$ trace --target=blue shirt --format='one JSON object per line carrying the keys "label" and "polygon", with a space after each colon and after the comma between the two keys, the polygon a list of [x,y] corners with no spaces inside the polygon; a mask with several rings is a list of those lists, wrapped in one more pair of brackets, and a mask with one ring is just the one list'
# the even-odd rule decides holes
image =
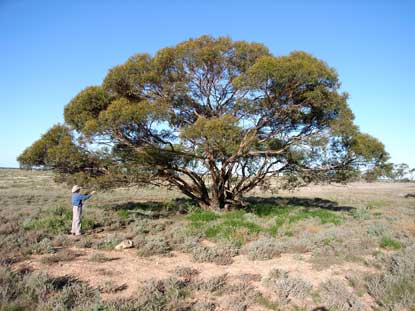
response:
{"label": "blue shirt", "polygon": [[90,195],[85,195],[78,193],[73,193],[71,198],[72,206],[82,206],[82,200],[86,200],[90,198],[92,196]]}

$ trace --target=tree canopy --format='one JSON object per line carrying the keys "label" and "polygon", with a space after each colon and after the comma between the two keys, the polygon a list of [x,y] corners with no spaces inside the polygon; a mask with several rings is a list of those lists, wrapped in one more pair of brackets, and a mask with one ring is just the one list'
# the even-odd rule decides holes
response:
{"label": "tree canopy", "polygon": [[363,169],[374,173],[387,164],[388,156],[381,142],[367,134],[361,132],[353,122],[354,116],[347,103],[348,94],[340,92],[340,83],[336,71],[324,62],[305,52],[295,51],[286,56],[274,56],[263,44],[232,40],[226,37],[201,36],[160,50],[154,55],[138,54],[130,57],[125,63],[110,69],[101,86],[89,86],[74,97],[64,109],[65,124],[56,125],[24,151],[17,159],[22,166],[40,166],[55,170],[62,181],[86,183],[106,188],[123,185],[162,184],[175,186],[206,209],[221,209],[240,202],[243,195],[257,186],[275,188],[300,186],[311,182],[346,181]]}

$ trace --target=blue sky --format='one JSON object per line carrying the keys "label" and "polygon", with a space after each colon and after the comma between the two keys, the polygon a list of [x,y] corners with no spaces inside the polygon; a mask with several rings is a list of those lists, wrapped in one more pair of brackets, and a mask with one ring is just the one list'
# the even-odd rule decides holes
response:
{"label": "blue sky", "polygon": [[284,55],[293,50],[304,50],[324,60],[338,71],[343,90],[350,93],[349,103],[356,116],[356,122],[362,130],[382,140],[395,163],[405,162],[415,168],[415,104],[413,95],[415,66],[415,1],[267,1],[263,0],[247,1],[189,1],[149,1],[63,0],[59,1],[25,0],[0,0],[0,166],[17,167],[16,157],[28,146],[54,124],[63,121],[63,108],[77,92],[89,85],[100,84],[110,68],[125,61],[130,56],[139,52],[153,53],[163,47],[173,45],[181,41],[204,34],[231,36],[233,39],[262,42],[276,55]]}

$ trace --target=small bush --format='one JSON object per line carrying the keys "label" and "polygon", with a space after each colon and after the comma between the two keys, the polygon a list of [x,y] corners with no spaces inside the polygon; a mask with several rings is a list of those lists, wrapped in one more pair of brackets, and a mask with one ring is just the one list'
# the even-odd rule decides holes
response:
{"label": "small bush", "polygon": [[118,285],[116,284],[112,281],[107,281],[102,284],[103,285],[98,286],[98,290],[102,293],[115,293],[127,289],[127,285],[126,284]]}
{"label": "small bush", "polygon": [[248,307],[257,302],[259,294],[254,287],[246,283],[237,283],[239,284],[228,285],[224,290],[224,302],[222,306],[225,310],[234,311],[244,311],[248,309]]}
{"label": "small bush", "polygon": [[34,253],[41,254],[55,253],[56,251],[54,247],[53,247],[50,239],[48,238],[44,238],[38,243],[34,245],[32,250],[33,250]]}
{"label": "small bush", "polygon": [[307,297],[310,293],[312,289],[312,285],[305,281],[299,278],[290,277],[287,272],[282,271],[277,269],[273,269],[270,273],[268,277],[263,280],[263,285],[273,292],[278,297],[278,301],[286,304],[294,299],[303,299]]}
{"label": "small bush", "polygon": [[92,309],[93,307],[99,299],[99,292],[84,283],[76,282],[65,286],[54,295],[48,299],[39,304],[38,310],[74,310],[72,309],[85,310]]}
{"label": "small bush", "polygon": [[67,261],[71,261],[78,257],[83,255],[83,254],[69,250],[62,250],[55,254],[48,256],[43,257],[41,260],[42,263],[47,264],[53,264],[58,262]]}
{"label": "small bush", "polygon": [[200,272],[196,269],[188,267],[176,267],[174,274],[178,277],[184,278],[184,279],[189,281],[196,277]]}
{"label": "small bush", "polygon": [[366,220],[370,219],[371,215],[368,209],[362,208],[356,208],[352,210],[351,213],[353,217],[354,218],[358,220]]}
{"label": "small bush", "polygon": [[355,311],[366,310],[365,306],[363,305],[355,295],[348,290],[342,282],[330,280],[320,285],[320,295],[324,304],[328,307],[329,310],[350,311]]}
{"label": "small bush", "polygon": [[138,220],[135,224],[135,230],[136,234],[146,234],[150,232],[151,226],[150,222],[146,219],[141,219],[143,220]]}
{"label": "small bush", "polygon": [[280,255],[282,251],[281,246],[274,238],[261,238],[257,240],[252,242],[251,242],[245,246],[242,250],[243,253],[247,255],[250,260],[267,260],[271,259]]}
{"label": "small bush", "polygon": [[145,284],[139,291],[139,296],[138,301],[140,302],[137,310],[178,310],[176,308],[183,304],[184,301],[189,294],[187,286],[188,284],[173,278],[168,279],[159,281],[150,281]]}
{"label": "small bush", "polygon": [[370,295],[375,298],[378,304],[388,310],[411,310],[415,305],[415,245],[407,248],[403,251],[390,256],[381,258],[385,263],[386,273],[380,274],[375,274],[367,277],[367,288]]}
{"label": "small bush", "polygon": [[20,274],[12,271],[6,267],[0,266],[0,310],[7,310],[90,310],[100,298],[98,292],[87,285],[73,278],[69,277],[52,278],[45,274],[40,274],[30,273]]}
{"label": "small bush", "polygon": [[115,235],[113,236],[109,236],[97,242],[96,247],[98,249],[115,249],[113,248],[123,240],[119,237]]}
{"label": "small bush", "polygon": [[94,253],[89,259],[90,261],[102,263],[103,262],[105,262],[113,260],[112,258],[108,257],[104,254],[100,253]]}
{"label": "small bush", "polygon": [[384,224],[380,223],[375,223],[371,225],[370,225],[367,230],[367,233],[372,236],[382,236],[388,233],[389,233],[389,231],[387,227]]}
{"label": "small bush", "polygon": [[15,273],[11,271],[8,267],[0,266],[0,305],[11,302],[19,297],[23,289],[20,283],[19,276]]}
{"label": "small bush", "polygon": [[398,250],[402,248],[402,244],[397,240],[393,239],[389,237],[383,237],[380,243],[380,247],[383,248]]}
{"label": "small bush", "polygon": [[212,311],[216,310],[216,306],[214,302],[206,301],[198,301],[193,305],[191,310],[198,311]]}
{"label": "small bush", "polygon": [[199,262],[213,262],[220,265],[227,265],[232,263],[233,262],[231,254],[227,253],[220,249],[216,248],[212,248],[200,245],[196,245],[191,251],[192,255],[194,261]]}
{"label": "small bush", "polygon": [[143,256],[162,255],[169,254],[171,250],[171,248],[168,242],[164,237],[160,236],[155,236],[153,237],[147,238],[144,245],[138,250],[138,255]]}
{"label": "small bush", "polygon": [[70,242],[67,235],[65,234],[60,234],[53,238],[51,242],[53,247],[67,247],[70,243],[68,242]]}
{"label": "small bush", "polygon": [[227,284],[228,275],[226,274],[221,274],[223,275],[216,276],[209,279],[200,281],[193,285],[194,288],[198,290],[204,290],[212,293],[214,292],[218,292],[223,291]]}
{"label": "small bush", "polygon": [[92,238],[88,236],[84,236],[77,244],[80,248],[92,248],[94,244]]}

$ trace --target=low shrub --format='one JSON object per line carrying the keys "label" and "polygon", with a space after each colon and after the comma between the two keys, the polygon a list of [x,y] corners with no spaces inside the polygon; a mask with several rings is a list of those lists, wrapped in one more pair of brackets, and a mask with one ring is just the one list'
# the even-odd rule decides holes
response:
{"label": "low shrub", "polygon": [[32,249],[33,253],[40,254],[48,254],[55,253],[56,251],[56,250],[52,245],[52,243],[50,239],[49,238],[45,238],[40,241],[40,242],[35,244]]}
{"label": "low shrub", "polygon": [[381,236],[386,235],[389,233],[389,229],[382,223],[374,223],[369,226],[367,230],[367,233],[372,236]]}
{"label": "low shrub", "polygon": [[112,281],[107,281],[100,285],[98,287],[99,292],[104,293],[116,293],[124,290],[127,289],[127,285],[125,284],[118,285],[116,284]]}
{"label": "low shrub", "polygon": [[267,260],[271,259],[280,255],[282,251],[282,245],[277,242],[275,238],[268,238],[264,237],[249,243],[243,247],[242,252],[247,255],[250,260]]}
{"label": "low shrub", "polygon": [[190,281],[196,277],[200,272],[196,269],[188,267],[176,267],[176,269],[174,271],[175,276],[182,278],[188,281]]}
{"label": "low shrub", "polygon": [[389,256],[383,256],[379,259],[383,261],[383,263],[386,273],[370,275],[366,278],[368,292],[376,301],[380,306],[388,310],[411,310],[415,305],[415,246],[411,246],[400,252]]}
{"label": "low shrub", "polygon": [[152,280],[147,282],[144,286],[140,288],[139,293],[138,299],[139,303],[137,310],[177,310],[185,301],[189,294],[188,284],[174,278],[170,278],[164,280],[156,281]]}
{"label": "low shrub", "polygon": [[202,245],[196,245],[191,251],[193,260],[197,262],[213,262],[220,265],[227,265],[232,263],[233,262],[231,254],[228,253],[222,249],[216,248],[207,247]]}
{"label": "low shrub", "polygon": [[102,263],[103,262],[107,262],[113,260],[113,258],[109,257],[102,253],[94,253],[89,259],[90,261]]}
{"label": "low shrub", "polygon": [[401,245],[400,241],[394,239],[386,236],[384,237],[383,237],[381,241],[379,246],[382,248],[397,250],[398,250],[402,248],[402,243]]}
{"label": "low shrub", "polygon": [[54,278],[42,273],[20,273],[11,271],[9,267],[0,266],[0,310],[91,310],[100,299],[99,293],[87,285],[71,277],[66,276],[64,277]]}
{"label": "low shrub", "polygon": [[357,296],[350,292],[346,287],[341,281],[334,280],[330,280],[320,285],[319,289],[321,299],[324,304],[329,310],[350,311],[356,311],[365,310],[368,308],[360,302]]}
{"label": "low shrub", "polygon": [[371,215],[368,209],[364,208],[356,208],[351,211],[351,213],[352,217],[358,220],[366,220],[370,219]]}
{"label": "low shrub", "polygon": [[144,257],[148,256],[157,255],[165,255],[170,253],[171,249],[171,248],[168,242],[165,237],[161,236],[151,236],[153,237],[146,238],[144,242],[144,245],[139,248],[138,253],[139,256],[144,256]]}
{"label": "low shrub", "polygon": [[41,262],[45,264],[52,264],[64,261],[71,261],[78,257],[82,256],[84,254],[77,252],[75,252],[67,249],[63,249],[65,250],[60,251],[55,254],[43,257],[42,256]]}
{"label": "low shrub", "polygon": [[227,285],[228,274],[222,274],[211,278],[207,280],[202,280],[193,284],[193,288],[197,290],[202,290],[207,291],[213,293],[217,293],[223,291]]}
{"label": "low shrub", "polygon": [[299,278],[290,277],[287,272],[282,271],[278,269],[273,269],[269,274],[269,276],[263,280],[263,285],[275,294],[279,301],[277,302],[287,304],[294,299],[303,299],[307,297],[310,293],[312,289],[312,285],[305,281]]}
{"label": "low shrub", "polygon": [[98,241],[95,245],[96,248],[99,249],[114,249],[116,245],[120,243],[122,240],[122,238],[116,235],[112,235],[105,237],[105,238]]}

